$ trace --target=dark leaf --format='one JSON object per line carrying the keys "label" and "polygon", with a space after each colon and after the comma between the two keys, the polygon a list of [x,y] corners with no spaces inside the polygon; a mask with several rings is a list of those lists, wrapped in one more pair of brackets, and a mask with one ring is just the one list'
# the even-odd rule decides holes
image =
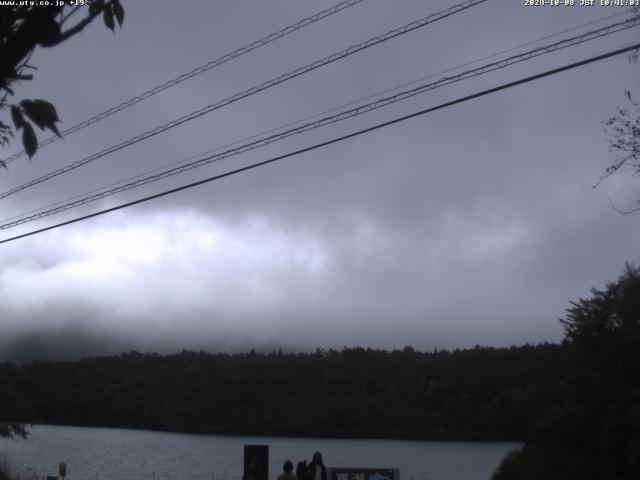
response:
{"label": "dark leaf", "polygon": [[42,109],[42,110],[47,112],[47,116],[51,119],[52,122],[59,122],[60,120],[58,116],[55,108],[53,104],[44,100],[40,99],[36,99],[34,102],[38,108]]}
{"label": "dark leaf", "polygon": [[20,102],[20,106],[29,119],[31,120],[42,129],[44,129],[44,125],[42,121],[41,116],[36,108],[33,100],[24,100]]}
{"label": "dark leaf", "polygon": [[114,14],[119,26],[122,27],[122,24],[124,20],[125,12],[123,7],[119,0],[113,0],[113,10]]}
{"label": "dark leaf", "polygon": [[47,128],[60,136],[55,123],[60,121],[54,106],[49,102],[39,99],[34,100],[23,100],[20,104],[26,114],[36,125],[42,129]]}
{"label": "dark leaf", "polygon": [[62,139],[62,136],[59,131],[55,125],[56,124],[51,124],[53,125],[48,126],[49,129],[55,133],[58,137]]}
{"label": "dark leaf", "polygon": [[106,26],[113,31],[115,31],[114,13],[112,8],[109,8],[113,6],[112,5],[108,5],[103,11],[103,19]]}
{"label": "dark leaf", "polygon": [[23,126],[24,127],[23,138],[23,145],[26,152],[31,159],[37,150],[37,139],[35,133],[31,124],[25,122]]}
{"label": "dark leaf", "polygon": [[25,122],[22,113],[17,105],[12,105],[10,109],[11,113],[12,119],[14,123],[16,130],[19,129],[25,125]]}
{"label": "dark leaf", "polygon": [[0,167],[5,168],[3,169],[8,169],[8,168],[5,161],[0,160]]}
{"label": "dark leaf", "polygon": [[89,14],[93,16],[94,16],[100,13],[100,12],[104,6],[104,0],[94,0],[90,3],[89,8]]}

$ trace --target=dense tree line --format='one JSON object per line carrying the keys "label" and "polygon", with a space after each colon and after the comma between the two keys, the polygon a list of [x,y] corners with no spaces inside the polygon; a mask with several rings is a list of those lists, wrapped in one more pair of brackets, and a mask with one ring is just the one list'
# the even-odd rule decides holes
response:
{"label": "dense tree line", "polygon": [[274,353],[218,354],[185,351],[169,356],[131,352],[120,356],[88,358],[72,362],[36,362],[22,365],[0,364],[0,411],[0,420],[11,420],[15,426],[25,421],[94,426],[113,426],[189,432],[245,434],[408,438],[421,439],[524,439],[524,445],[507,456],[494,475],[494,480],[533,479],[627,480],[640,478],[640,269],[629,265],[622,276],[603,290],[592,290],[592,297],[572,302],[563,322],[567,336],[561,345],[547,344],[506,348],[477,347],[465,350],[421,352],[408,347],[392,351],[352,348],[295,354]]}
{"label": "dense tree line", "polygon": [[22,398],[27,399],[33,422],[43,423],[123,427],[189,432],[246,434],[444,439],[520,439],[533,418],[551,403],[557,402],[565,374],[566,349],[557,344],[507,348],[477,348],[467,350],[420,352],[409,347],[393,351],[351,348],[295,354],[281,353],[214,354],[187,351],[166,356],[133,352],[118,356],[89,358],[71,362],[37,362],[19,366],[7,363],[0,365],[0,385],[8,385]]}
{"label": "dense tree line", "polygon": [[564,321],[566,336],[563,347],[567,353],[567,373],[562,384],[562,393],[557,402],[549,405],[539,413],[525,437],[524,447],[512,453],[503,461],[493,480],[531,480],[535,479],[590,480],[630,480],[640,478],[640,269],[629,266],[617,281],[609,283],[605,290],[593,289],[591,298],[574,301]]}

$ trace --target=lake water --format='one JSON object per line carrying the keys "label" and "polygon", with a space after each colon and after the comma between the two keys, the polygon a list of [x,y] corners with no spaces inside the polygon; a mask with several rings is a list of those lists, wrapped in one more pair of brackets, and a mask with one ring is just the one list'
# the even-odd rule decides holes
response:
{"label": "lake water", "polygon": [[0,456],[4,455],[15,468],[15,472],[24,476],[26,472],[56,475],[58,462],[67,462],[67,480],[131,480],[135,479],[166,480],[170,479],[237,480],[242,474],[244,444],[269,445],[270,460],[269,477],[274,480],[280,472],[284,461],[289,458],[294,462],[311,457],[314,451],[321,451],[328,467],[363,467],[398,468],[401,480],[457,480],[487,480],[502,457],[519,444],[506,442],[479,443],[382,440],[358,440],[198,435],[117,429],[52,426],[33,426],[28,441],[0,439]]}

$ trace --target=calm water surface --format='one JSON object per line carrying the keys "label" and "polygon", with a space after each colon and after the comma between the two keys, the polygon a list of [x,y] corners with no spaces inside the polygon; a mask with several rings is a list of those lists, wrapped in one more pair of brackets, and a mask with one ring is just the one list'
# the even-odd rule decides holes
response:
{"label": "calm water surface", "polygon": [[401,480],[488,480],[504,454],[519,445],[515,443],[433,442],[382,440],[360,440],[225,436],[180,434],[134,430],[53,426],[33,426],[28,441],[0,439],[0,455],[4,455],[15,467],[16,472],[21,473],[31,470],[41,474],[57,474],[58,462],[67,462],[67,480],[131,480],[135,479],[164,480],[172,479],[235,480],[241,477],[244,444],[268,444],[270,451],[270,478],[275,480],[285,459],[296,461],[310,458],[314,451],[321,450],[327,466],[380,467],[399,468]]}

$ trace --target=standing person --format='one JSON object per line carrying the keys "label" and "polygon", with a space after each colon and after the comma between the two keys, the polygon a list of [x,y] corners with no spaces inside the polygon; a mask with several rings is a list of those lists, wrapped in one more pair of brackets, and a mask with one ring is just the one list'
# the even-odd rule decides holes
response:
{"label": "standing person", "polygon": [[320,452],[314,452],[312,460],[308,467],[308,480],[327,480],[326,468],[323,462],[322,456]]}
{"label": "standing person", "polygon": [[283,473],[279,476],[277,480],[298,480],[298,477],[293,473],[293,464],[290,460],[286,460],[284,463],[283,468]]}
{"label": "standing person", "polygon": [[309,477],[308,472],[308,468],[307,461],[305,460],[301,460],[303,461],[298,462],[296,469],[296,476],[297,476],[299,480],[308,480]]}

